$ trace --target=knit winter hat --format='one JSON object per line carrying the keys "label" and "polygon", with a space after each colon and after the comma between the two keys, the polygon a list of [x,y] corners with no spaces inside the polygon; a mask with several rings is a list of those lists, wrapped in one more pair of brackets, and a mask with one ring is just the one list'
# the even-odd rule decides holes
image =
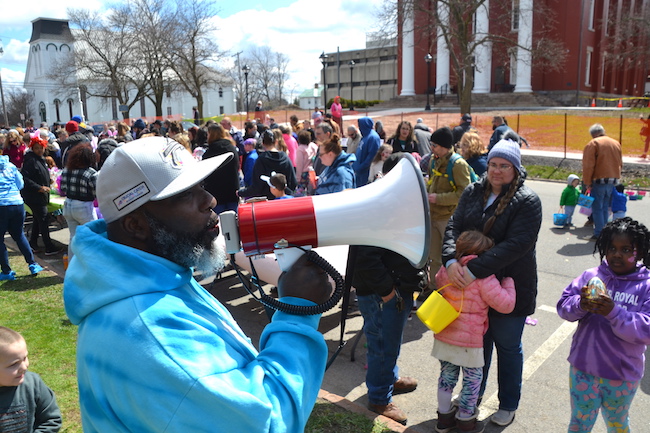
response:
{"label": "knit winter hat", "polygon": [[83,120],[81,116],[77,115],[76,115],[72,117],[71,120],[77,122],[79,124],[81,124]]}
{"label": "knit winter hat", "polygon": [[133,123],[133,127],[136,128],[140,129],[144,129],[146,128],[146,124],[145,123],[142,119],[138,119]]}
{"label": "knit winter hat", "polygon": [[453,133],[449,127],[442,127],[433,132],[430,138],[431,142],[448,149],[451,149],[454,143],[453,137]]}
{"label": "knit winter hat", "polygon": [[512,164],[517,170],[521,172],[521,154],[519,146],[516,142],[508,140],[501,140],[494,145],[494,147],[488,152],[488,163],[492,158],[497,157],[502,158],[506,160]]}
{"label": "knit winter hat", "polygon": [[73,134],[73,133],[78,131],[79,129],[79,123],[73,120],[72,120],[68,122],[67,121],[65,128],[65,129],[69,134]]}

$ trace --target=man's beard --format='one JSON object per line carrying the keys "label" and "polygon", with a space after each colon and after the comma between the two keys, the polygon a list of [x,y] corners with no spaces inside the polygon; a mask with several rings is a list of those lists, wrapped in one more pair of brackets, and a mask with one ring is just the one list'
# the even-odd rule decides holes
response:
{"label": "man's beard", "polygon": [[186,233],[172,229],[145,211],[145,216],[152,231],[155,250],[154,254],[185,267],[194,269],[205,276],[214,275],[224,267],[226,256],[224,248],[219,246],[216,238],[210,241],[208,230],[216,225],[216,215],[203,230],[195,233]]}

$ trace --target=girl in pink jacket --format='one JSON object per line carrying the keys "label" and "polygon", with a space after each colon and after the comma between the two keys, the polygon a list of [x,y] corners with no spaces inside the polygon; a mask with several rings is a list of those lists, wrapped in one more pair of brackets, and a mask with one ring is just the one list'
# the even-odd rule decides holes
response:
{"label": "girl in pink jacket", "polygon": [[[515,305],[515,288],[513,279],[508,277],[501,282],[494,275],[481,279],[476,279],[462,290],[450,285],[440,292],[457,310],[461,310],[460,316],[441,332],[436,335],[432,355],[441,361],[441,371],[438,383],[438,420],[436,428],[437,432],[445,433],[457,428],[464,432],[482,432],[484,427],[477,421],[479,392],[483,374],[484,359],[483,354],[483,337],[488,327],[488,311],[490,307],[501,313],[511,313]],[[478,231],[473,230],[464,232],[460,235],[456,243],[456,259],[464,266],[478,255],[490,249],[494,244],[491,238]],[[452,406],[452,392],[458,380],[461,366],[463,371],[463,384],[458,403],[458,407]],[[435,276],[438,288],[449,284],[447,271],[443,265]]]}

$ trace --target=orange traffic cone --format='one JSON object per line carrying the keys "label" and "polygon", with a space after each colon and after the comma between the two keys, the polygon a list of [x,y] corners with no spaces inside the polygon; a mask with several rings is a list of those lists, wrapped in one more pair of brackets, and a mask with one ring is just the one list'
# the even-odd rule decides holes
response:
{"label": "orange traffic cone", "polygon": [[592,107],[596,107],[596,104],[595,99],[596,98],[592,99],[591,106]]}
{"label": "orange traffic cone", "polygon": [[619,101],[617,105],[617,108],[622,108],[622,99],[619,99]]}

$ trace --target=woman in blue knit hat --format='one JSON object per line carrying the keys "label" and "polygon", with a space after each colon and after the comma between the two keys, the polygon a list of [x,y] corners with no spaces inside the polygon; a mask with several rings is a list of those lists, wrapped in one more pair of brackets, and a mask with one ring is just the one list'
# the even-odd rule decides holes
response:
{"label": "woman in blue knit hat", "polygon": [[[502,314],[490,309],[489,314],[489,327],[484,337],[484,372],[478,401],[484,393],[493,350],[496,346],[497,357],[499,410],[490,417],[493,423],[504,426],[513,422],[521,395],[523,363],[523,353],[521,341],[526,317],[534,312],[537,292],[537,270],[535,248],[542,219],[541,202],[537,194],[525,185],[526,172],[522,166],[519,144],[510,140],[501,140],[489,151],[487,173],[480,181],[469,185],[462,194],[457,207],[447,226],[442,252],[442,260],[447,269],[450,281],[458,287],[464,287],[477,278],[484,278],[494,273],[499,279],[510,277],[514,279],[516,291],[516,303],[513,313]],[[463,267],[455,260],[456,242],[461,233],[468,230],[479,230],[493,239],[496,245]],[[466,404],[461,397],[459,404],[461,408]],[[451,388],[448,393],[448,402],[451,403]],[[449,412],[457,409],[449,403]]]}

